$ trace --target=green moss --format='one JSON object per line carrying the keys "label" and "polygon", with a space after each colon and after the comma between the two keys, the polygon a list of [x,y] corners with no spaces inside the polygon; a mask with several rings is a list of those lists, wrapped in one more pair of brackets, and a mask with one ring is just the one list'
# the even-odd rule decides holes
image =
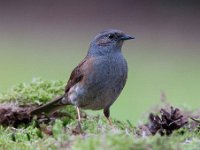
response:
{"label": "green moss", "polygon": [[64,88],[64,83],[61,81],[53,81],[43,80],[40,78],[34,78],[31,83],[21,83],[12,87],[11,89],[6,92],[2,94],[0,94],[0,102],[16,102],[22,104],[35,103],[39,104],[44,103],[48,101],[57,95],[59,95],[63,94]]}
{"label": "green moss", "polygon": [[[72,131],[77,126],[76,112],[73,106],[69,106],[62,110],[62,111],[66,112],[72,116],[72,118],[63,117],[50,124],[44,125],[45,128],[49,128],[53,134],[47,134],[42,130],[38,128],[35,121],[26,126],[22,125],[17,129],[9,127],[4,127],[0,126],[0,149],[19,150],[36,150],[34,149],[43,150],[69,149],[78,150],[86,149],[89,150],[100,150],[104,149],[119,150],[128,150],[132,149],[137,150],[173,150],[184,149],[190,150],[199,149],[200,145],[200,132],[198,128],[194,130],[190,130],[185,128],[180,129],[168,137],[164,136],[162,137],[158,135],[146,137],[137,136],[136,127],[128,121],[124,122],[114,119],[112,119],[113,125],[109,125],[107,121],[104,116],[89,116],[82,120],[82,128],[84,133],[80,135],[74,135]],[[37,103],[45,103],[54,97],[63,93],[63,89],[64,85],[62,81],[47,81],[40,79],[34,79],[31,83],[25,84],[23,83],[13,87],[13,88],[6,93],[1,94],[1,102],[16,102],[20,104]]]}

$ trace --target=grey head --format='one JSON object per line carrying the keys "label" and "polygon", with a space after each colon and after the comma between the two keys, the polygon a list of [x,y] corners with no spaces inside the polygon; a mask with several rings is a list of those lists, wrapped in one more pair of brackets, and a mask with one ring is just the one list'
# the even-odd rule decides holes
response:
{"label": "grey head", "polygon": [[127,34],[126,34],[122,31],[115,29],[110,29],[99,33],[92,41],[90,45],[90,47],[88,51],[88,55],[94,55],[92,56],[99,55],[106,55],[112,53],[121,52],[121,49],[124,42],[126,40],[134,39],[135,38],[131,36]]}

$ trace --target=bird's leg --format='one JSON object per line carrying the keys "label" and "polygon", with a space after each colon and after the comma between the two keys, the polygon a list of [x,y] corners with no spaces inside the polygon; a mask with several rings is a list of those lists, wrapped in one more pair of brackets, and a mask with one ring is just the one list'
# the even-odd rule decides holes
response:
{"label": "bird's leg", "polygon": [[81,124],[81,120],[80,111],[77,105],[76,108],[78,116],[78,126],[80,130],[81,131],[82,131]]}
{"label": "bird's leg", "polygon": [[105,109],[104,110],[104,114],[108,121],[111,126],[112,124],[112,122],[110,118],[110,111],[109,107]]}
{"label": "bird's leg", "polygon": [[76,108],[78,116],[78,121],[80,122],[81,121],[80,112],[79,108],[76,106]]}

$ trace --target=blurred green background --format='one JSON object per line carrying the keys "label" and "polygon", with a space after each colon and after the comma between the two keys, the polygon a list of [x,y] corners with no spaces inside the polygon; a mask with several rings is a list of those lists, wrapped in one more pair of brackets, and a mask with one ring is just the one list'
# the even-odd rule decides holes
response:
{"label": "blurred green background", "polygon": [[72,70],[83,58],[86,54],[91,39],[100,31],[110,28],[116,28],[136,37],[135,41],[128,41],[123,47],[123,52],[128,62],[129,70],[128,81],[121,95],[112,107],[111,112],[112,117],[123,120],[129,120],[133,122],[137,122],[145,111],[149,110],[154,105],[160,103],[160,92],[164,91],[169,102],[177,106],[184,105],[193,108],[198,108],[200,105],[200,48],[200,2],[197,0],[173,0],[169,1],[163,0],[155,0],[151,1],[143,0],[121,0],[102,1],[94,0],[88,1],[40,0],[13,0],[9,1],[0,1],[0,92],[4,92],[12,85],[22,82],[30,82],[33,77],[41,77],[45,79],[67,81]]}

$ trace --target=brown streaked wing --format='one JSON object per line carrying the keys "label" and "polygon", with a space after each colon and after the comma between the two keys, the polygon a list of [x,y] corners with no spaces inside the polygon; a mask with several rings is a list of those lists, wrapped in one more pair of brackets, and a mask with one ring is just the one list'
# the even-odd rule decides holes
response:
{"label": "brown streaked wing", "polygon": [[83,78],[83,72],[81,70],[81,66],[85,63],[87,59],[85,59],[76,67],[75,67],[71,74],[66,86],[65,87],[65,92],[67,93],[71,87],[75,85],[76,83],[80,82]]}
{"label": "brown streaked wing", "polygon": [[72,72],[67,84],[65,88],[65,92],[67,93],[70,89],[73,86],[79,82],[82,82],[83,85],[84,83],[83,84],[84,80],[88,78],[88,74],[89,74],[93,71],[92,68],[93,61],[95,61],[95,58],[93,57],[86,57]]}

